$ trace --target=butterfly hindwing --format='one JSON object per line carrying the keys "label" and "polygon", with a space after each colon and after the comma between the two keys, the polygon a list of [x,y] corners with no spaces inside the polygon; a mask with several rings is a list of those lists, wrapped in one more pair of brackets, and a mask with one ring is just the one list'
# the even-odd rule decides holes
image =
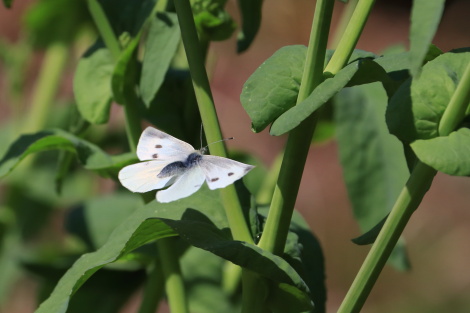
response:
{"label": "butterfly hindwing", "polygon": [[208,155],[205,155],[199,164],[204,173],[206,181],[210,189],[212,190],[225,187],[233,183],[237,180],[241,178],[255,166],[249,165],[226,158]]}
{"label": "butterfly hindwing", "polygon": [[163,188],[169,184],[172,177],[158,178],[157,176],[166,165],[168,163],[156,161],[148,161],[144,162],[130,165],[123,168],[119,173],[119,179],[122,185],[133,192],[137,192],[141,193],[157,189]]}
{"label": "butterfly hindwing", "polygon": [[204,174],[202,170],[199,166],[195,166],[190,168],[184,173],[176,178],[176,182],[168,188],[164,190],[158,191],[156,197],[157,201],[164,203],[171,202],[183,198],[187,197],[199,190],[204,182],[205,178]]}
{"label": "butterfly hindwing", "polygon": [[137,155],[140,161],[152,160],[156,160],[164,162],[169,162],[182,161],[186,160],[187,156],[193,152],[194,152],[194,148],[189,144],[152,127],[147,127],[142,134],[137,145]]}

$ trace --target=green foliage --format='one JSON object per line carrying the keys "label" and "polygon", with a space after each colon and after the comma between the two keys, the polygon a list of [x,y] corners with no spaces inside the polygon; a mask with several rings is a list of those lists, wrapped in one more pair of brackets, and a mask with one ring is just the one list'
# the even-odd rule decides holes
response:
{"label": "green foliage", "polygon": [[237,52],[239,53],[243,52],[249,48],[255,37],[259,29],[261,22],[261,17],[263,0],[237,0],[240,10],[242,18],[242,26],[241,30],[238,35],[237,42]]}
{"label": "green foliage", "polygon": [[74,92],[80,114],[89,122],[95,124],[102,124],[107,122],[109,118],[111,102],[112,100],[111,80],[114,68],[114,64],[109,50],[102,45],[103,44],[98,42],[90,48],[79,61],[75,74],[74,81]]}
{"label": "green foliage", "polygon": [[140,90],[142,98],[147,107],[148,107],[163,83],[167,71],[178,46],[180,39],[180,32],[178,26],[176,14],[166,13],[158,13],[155,19],[151,20],[149,29],[146,40],[145,51],[140,79]]}

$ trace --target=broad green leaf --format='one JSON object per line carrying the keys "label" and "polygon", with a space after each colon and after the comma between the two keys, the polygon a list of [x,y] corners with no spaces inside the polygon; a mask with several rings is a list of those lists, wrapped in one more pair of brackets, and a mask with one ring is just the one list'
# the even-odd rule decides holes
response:
{"label": "broad green leaf", "polygon": [[33,153],[51,150],[63,150],[75,152],[79,160],[87,169],[102,170],[113,167],[113,159],[99,148],[89,142],[57,128],[53,130],[43,131],[35,134],[25,135],[20,137],[13,143],[0,161],[0,177],[7,175],[17,164],[27,156]]}
{"label": "broad green leaf", "polygon": [[335,76],[324,81],[303,101],[293,107],[276,119],[271,127],[270,134],[276,136],[282,135],[296,127],[329,100],[337,93],[347,85],[356,85],[363,84],[378,80],[376,76],[383,77],[387,77],[382,68],[374,62],[368,59],[363,59],[355,62],[348,65],[338,72]]}
{"label": "broad green leaf", "polygon": [[[393,206],[409,175],[402,145],[397,138],[389,134],[384,118],[387,101],[387,96],[384,89],[377,83],[345,89],[339,93],[335,101],[335,117],[340,158],[343,170],[343,174],[354,214],[363,232],[369,231],[386,216]],[[380,225],[371,236],[373,241],[380,230]],[[402,259],[406,257],[403,253]]]}
{"label": "broad green leaf", "polygon": [[412,148],[419,160],[437,170],[450,175],[461,176],[470,176],[470,129],[466,128],[461,128],[453,132],[448,136],[444,136],[426,140],[417,140],[410,144]]}
{"label": "broad green leaf", "polygon": [[135,88],[137,83],[138,67],[136,56],[141,35],[139,34],[134,38],[132,38],[126,47],[121,53],[114,68],[111,80],[112,93],[115,101],[120,104],[126,104],[135,92]]}
{"label": "broad green leaf", "polygon": [[295,271],[282,259],[252,245],[243,242],[229,240],[229,231],[223,231],[219,229],[228,229],[227,221],[223,215],[223,207],[220,201],[218,192],[209,190],[204,186],[199,192],[187,198],[167,204],[153,202],[138,209],[114,230],[105,245],[95,252],[84,255],[79,259],[75,263],[61,279],[49,298],[38,308],[37,313],[65,313],[71,297],[84,282],[94,273],[105,265],[116,261],[121,257],[141,246],[159,239],[179,234],[181,238],[197,247],[204,249],[240,265],[264,275],[277,282],[290,284],[304,292],[308,292],[308,288]]}
{"label": "broad green leaf", "polygon": [[182,220],[178,221],[174,220],[160,219],[164,222],[180,235],[183,240],[188,241],[191,245],[206,250],[242,267],[248,269],[276,282],[281,283],[286,283],[295,287],[304,293],[308,293],[309,289],[305,283],[295,270],[283,259],[258,247],[255,245],[240,241],[230,240],[227,234],[225,234],[212,224],[207,222],[197,221],[202,217],[197,217],[198,212],[187,212],[192,215],[191,219],[185,219],[184,214]]}
{"label": "broad green leaf", "polygon": [[147,108],[150,107],[150,103],[155,97],[163,82],[168,69],[180,41],[180,32],[176,14],[167,12],[159,12],[154,19],[151,20],[150,26],[145,43],[145,49],[141,75],[140,80],[140,88],[141,96]]}
{"label": "broad green leaf", "polygon": [[411,15],[410,42],[410,71],[413,76],[417,76],[419,74],[421,67],[424,62],[433,38],[436,32],[441,19],[445,4],[445,0],[436,0],[432,1],[426,0],[414,0]]}
{"label": "broad green leaf", "polygon": [[238,35],[237,44],[237,53],[245,52],[244,51],[249,48],[255,37],[259,29],[261,23],[262,13],[262,8],[263,0],[237,0],[242,18],[242,26],[241,30]]}
{"label": "broad green leaf", "polygon": [[282,114],[295,105],[299,89],[307,50],[305,46],[297,45],[283,47],[277,51],[258,68],[249,78],[244,85],[240,98],[242,105],[250,117],[252,122],[252,130],[255,132],[260,132]]}
{"label": "broad green leaf", "polygon": [[423,68],[419,78],[406,80],[392,98],[389,103],[386,116],[389,129],[391,133],[395,135],[402,141],[406,143],[410,143],[417,139],[428,139],[438,137],[438,129],[440,120],[460,80],[467,65],[470,61],[470,53],[464,50],[457,53],[446,53],[427,63]]}
{"label": "broad green leaf", "polygon": [[303,293],[299,290],[291,285],[285,284],[277,284],[276,286],[271,288],[270,294],[267,302],[269,307],[273,313],[290,313],[313,312],[322,312],[320,311],[313,311],[314,307],[314,303],[307,294]]}
{"label": "broad green leaf", "polygon": [[112,101],[111,78],[113,74],[114,64],[112,57],[108,49],[99,44],[95,44],[83,55],[78,64],[75,74],[73,86],[75,97],[80,114],[89,122],[95,124],[102,124],[107,122],[109,118],[111,102]]}

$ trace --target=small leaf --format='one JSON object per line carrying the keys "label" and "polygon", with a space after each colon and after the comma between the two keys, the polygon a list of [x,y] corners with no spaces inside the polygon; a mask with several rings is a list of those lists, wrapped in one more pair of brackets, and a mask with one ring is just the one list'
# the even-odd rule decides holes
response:
{"label": "small leaf", "polygon": [[115,65],[111,80],[111,86],[114,100],[118,103],[123,105],[130,100],[129,93],[135,94],[135,87],[137,83],[137,74],[139,70],[136,58],[139,42],[141,37],[140,33],[134,38],[132,38],[126,47],[121,53]]}
{"label": "small leaf", "polygon": [[82,57],[79,62],[75,73],[74,82],[74,91],[75,97],[80,114],[89,122],[95,124],[102,124],[107,122],[109,118],[111,102],[112,101],[111,80],[114,68],[114,64],[110,51],[101,45],[103,44],[95,43]]}
{"label": "small leaf", "polygon": [[14,0],[3,0],[3,3],[6,8],[11,8],[13,1]]}
{"label": "small leaf", "polygon": [[263,0],[237,0],[242,18],[242,29],[238,35],[237,46],[237,52],[239,53],[243,52],[248,49],[255,37],[259,29],[261,23],[262,13],[262,8]]}
{"label": "small leaf", "polygon": [[61,130],[54,130],[44,131],[34,134],[21,136],[11,145],[9,149],[0,161],[0,177],[7,175],[22,160],[28,155],[33,153],[51,150],[62,150],[74,152],[76,153],[81,163],[88,169],[102,170],[113,166],[113,162],[112,158],[96,146],[87,141]]}
{"label": "small leaf", "polygon": [[456,53],[446,53],[427,63],[423,68],[420,76],[412,80],[405,81],[390,100],[387,110],[386,116],[387,122],[390,132],[406,143],[410,143],[418,139],[429,139],[437,137],[440,120],[459,82],[468,63],[470,63],[470,52],[463,50]]}
{"label": "small leaf", "polygon": [[470,176],[470,129],[466,128],[461,128],[453,132],[448,136],[444,136],[426,140],[417,140],[410,144],[412,148],[419,160],[437,170],[450,175],[461,176]]}
{"label": "small leaf", "polygon": [[242,105],[250,117],[252,122],[252,130],[259,133],[283,113],[295,105],[300,85],[307,50],[305,46],[296,45],[283,47],[277,51],[260,66],[249,78],[244,85],[240,98]]}
{"label": "small leaf", "polygon": [[155,18],[151,20],[150,27],[145,44],[145,49],[141,75],[140,80],[140,91],[143,100],[148,109],[151,102],[160,88],[164,80],[166,73],[175,54],[181,37],[177,18],[176,14],[167,12],[158,12]]}
{"label": "small leaf", "polygon": [[[366,85],[344,89],[335,100],[335,117],[340,158],[343,170],[343,174],[355,217],[359,224],[362,231],[367,233],[355,241],[359,241],[363,244],[373,243],[382,226],[374,226],[386,216],[393,206],[409,175],[402,145],[397,138],[388,133],[384,117],[387,101],[387,95],[378,83]],[[402,258],[406,258],[406,255],[402,254]]]}
{"label": "small leaf", "polygon": [[433,38],[436,32],[444,10],[445,0],[436,0],[432,1],[424,0],[414,0],[412,9],[411,18],[410,41],[410,71],[413,76],[419,74],[421,67],[424,62]]}

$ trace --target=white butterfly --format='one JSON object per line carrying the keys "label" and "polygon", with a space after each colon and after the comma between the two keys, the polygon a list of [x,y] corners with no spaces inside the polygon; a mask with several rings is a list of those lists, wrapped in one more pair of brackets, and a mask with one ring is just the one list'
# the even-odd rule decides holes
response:
{"label": "white butterfly", "polygon": [[143,193],[156,189],[160,189],[170,186],[169,188],[157,192],[156,197],[157,201],[165,203],[187,197],[199,190],[205,180],[211,190],[226,187],[247,174],[254,166],[217,156],[204,155],[205,149],[196,150],[189,144],[154,128],[148,126],[141,135],[137,148],[137,157],[143,162],[124,167],[119,173],[119,179],[122,185],[133,192]]}

